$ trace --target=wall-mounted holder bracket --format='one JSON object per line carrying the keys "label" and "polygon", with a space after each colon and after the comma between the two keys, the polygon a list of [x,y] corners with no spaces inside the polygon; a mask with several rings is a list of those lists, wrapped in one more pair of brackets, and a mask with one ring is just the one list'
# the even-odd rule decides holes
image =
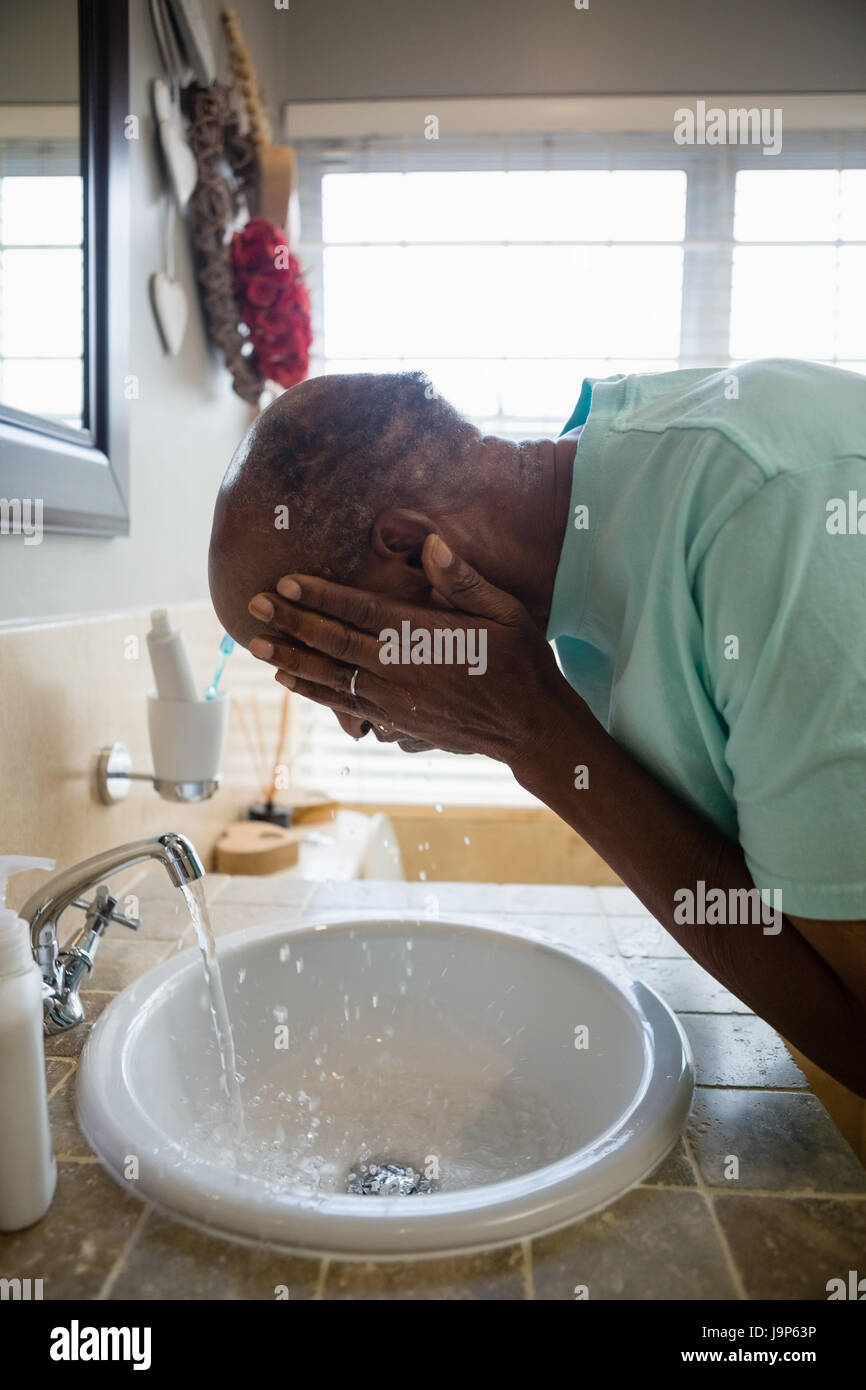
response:
{"label": "wall-mounted holder bracket", "polygon": [[115,742],[100,749],[97,757],[96,774],[96,790],[98,798],[104,805],[113,805],[129,796],[132,781],[145,781],[150,783],[161,797],[171,801],[191,804],[203,801],[214,795],[220,784],[220,777],[216,777],[197,781],[193,780],[176,781],[156,777],[153,773],[132,772],[132,761],[128,748],[121,743]]}

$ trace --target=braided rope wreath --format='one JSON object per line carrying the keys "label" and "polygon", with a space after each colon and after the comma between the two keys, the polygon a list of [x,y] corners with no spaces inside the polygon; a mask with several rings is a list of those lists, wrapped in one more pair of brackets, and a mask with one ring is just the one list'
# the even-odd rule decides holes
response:
{"label": "braided rope wreath", "polygon": [[197,163],[198,179],[188,210],[195,269],[209,337],[223,353],[237,394],[252,405],[258,404],[268,380],[291,387],[307,375],[311,337],[309,301],[297,260],[289,253],[285,235],[273,225],[257,218],[235,231],[254,196],[256,169],[255,141],[240,132],[229,88],[217,82],[208,87],[189,86],[184,95],[189,125],[188,138]]}

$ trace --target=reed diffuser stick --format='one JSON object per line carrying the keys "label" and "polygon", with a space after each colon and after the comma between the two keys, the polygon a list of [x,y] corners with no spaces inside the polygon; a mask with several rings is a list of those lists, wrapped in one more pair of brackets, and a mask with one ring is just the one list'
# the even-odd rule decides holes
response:
{"label": "reed diffuser stick", "polygon": [[288,727],[289,703],[289,693],[286,688],[283,694],[276,754],[272,770],[271,778],[265,802],[269,811],[273,807],[275,798],[278,769],[282,765]]}
{"label": "reed diffuser stick", "polygon": [[260,752],[255,743],[250,727],[244,714],[242,705],[236,698],[233,702],[249,752],[259,795],[263,795],[267,786],[268,779],[266,769],[263,770],[260,759]]}
{"label": "reed diffuser stick", "polygon": [[271,780],[269,775],[266,748],[258,696],[253,693],[252,703],[256,736],[259,750],[259,764],[263,772],[261,785],[264,792],[268,787]]}

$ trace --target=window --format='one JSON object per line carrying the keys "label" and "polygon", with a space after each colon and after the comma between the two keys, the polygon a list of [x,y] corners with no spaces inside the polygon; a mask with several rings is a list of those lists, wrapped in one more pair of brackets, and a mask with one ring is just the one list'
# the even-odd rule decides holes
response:
{"label": "window", "polygon": [[[442,393],[484,430],[516,438],[558,434],[573,408],[583,376],[727,364],[755,356],[799,355],[866,372],[866,141],[844,131],[787,137],[783,153],[770,160],[751,147],[674,147],[669,135],[464,138],[428,143],[406,139],[311,141],[300,147],[303,241],[298,251],[311,286],[318,353],[312,372],[426,370]],[[300,700],[294,722],[298,778],[350,801],[531,805],[505,768],[482,759],[412,755],[367,740],[352,746],[329,713]]]}
{"label": "window", "polygon": [[649,371],[674,367],[679,353],[687,176],[681,171],[563,171],[331,173],[322,178],[323,266],[323,339],[326,371],[426,369],[447,398],[486,430],[517,437],[558,432],[570,412],[583,374],[607,375],[616,370]]}
{"label": "window", "polygon": [[866,170],[739,171],[736,181],[730,344],[730,356],[736,360],[772,356],[797,356],[830,362],[850,370],[866,371]]}
{"label": "window", "polygon": [[0,142],[0,401],[16,409],[78,430],[84,425],[83,334],[83,186],[81,176],[68,170],[78,167],[77,143],[22,141]]}

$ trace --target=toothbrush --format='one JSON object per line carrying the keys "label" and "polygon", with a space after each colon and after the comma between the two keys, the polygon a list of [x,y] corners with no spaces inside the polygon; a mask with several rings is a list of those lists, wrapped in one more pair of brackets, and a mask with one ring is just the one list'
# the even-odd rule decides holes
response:
{"label": "toothbrush", "polygon": [[212,681],[205,694],[205,700],[211,700],[217,695],[219,683],[228,657],[234,649],[235,642],[228,634],[224,635],[219,647],[220,655],[215,673]]}

